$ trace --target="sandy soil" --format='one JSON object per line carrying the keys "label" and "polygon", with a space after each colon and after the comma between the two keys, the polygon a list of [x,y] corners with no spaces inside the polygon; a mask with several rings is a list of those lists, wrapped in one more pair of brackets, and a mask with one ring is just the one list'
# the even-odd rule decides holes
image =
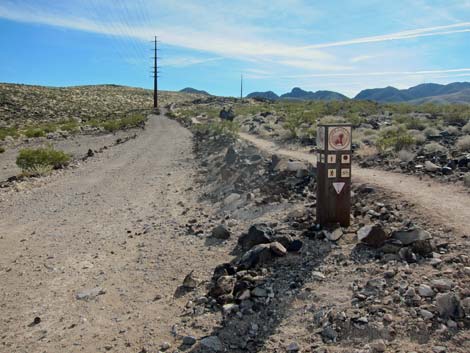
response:
{"label": "sandy soil", "polygon": [[[162,117],[153,116],[139,138],[107,150],[78,168],[69,170],[44,185],[22,192],[1,190],[0,221],[0,352],[98,352],[111,350],[138,352],[144,347],[156,349],[164,341],[172,341],[171,328],[187,301],[172,296],[186,274],[195,269],[196,273],[208,273],[227,256],[216,249],[209,250],[200,238],[178,236],[185,233],[185,226],[189,219],[202,217],[203,209],[196,201],[198,195],[193,183],[195,172],[192,156],[191,134],[177,123]],[[91,300],[76,300],[77,293],[100,287],[106,292]],[[40,318],[40,324],[32,324],[36,317]]]}
{"label": "sandy soil", "polygon": [[[429,179],[421,179],[411,176],[378,170],[361,168],[355,164],[352,171],[353,178],[353,182],[359,183],[363,183],[383,189],[399,198],[416,205],[416,211],[434,224],[440,224],[456,231],[461,235],[469,235],[468,218],[470,215],[470,198],[468,192],[461,187],[456,185],[446,184],[439,183]],[[294,150],[281,147],[271,141],[265,140],[246,133],[240,133],[240,137],[253,144],[258,148],[266,151],[270,153],[282,155],[293,159],[304,160],[316,165],[316,156],[305,150]]]}

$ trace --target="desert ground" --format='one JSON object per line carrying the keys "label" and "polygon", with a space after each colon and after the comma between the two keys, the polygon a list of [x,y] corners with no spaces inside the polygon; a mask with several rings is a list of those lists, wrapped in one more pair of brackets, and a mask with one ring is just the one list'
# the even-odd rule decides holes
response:
{"label": "desert ground", "polygon": [[[261,115],[246,110],[226,126],[208,112],[217,111],[234,101],[221,99],[219,103],[197,96],[176,99],[169,94],[159,114],[145,114],[145,127],[134,125],[110,131],[98,124],[90,134],[85,126],[89,116],[78,119],[82,133],[31,137],[21,135],[31,127],[35,114],[17,124],[20,137],[4,139],[5,152],[0,154],[0,352],[270,352],[361,353],[385,352],[406,353],[462,353],[470,351],[470,277],[469,236],[470,196],[464,179],[469,166],[457,164],[450,175],[440,155],[430,161],[438,170],[418,158],[422,147],[412,145],[413,158],[405,162],[396,156],[388,157],[384,152],[364,153],[354,161],[351,226],[346,228],[336,226],[321,228],[316,223],[316,163],[313,145],[282,135],[289,125],[276,124],[276,114]],[[21,150],[48,144],[73,156],[70,165],[39,176],[23,176],[14,161]],[[431,139],[447,146],[446,158],[460,160],[468,152],[450,145],[465,136],[464,123],[443,141],[431,134]],[[363,139],[357,149],[374,146]],[[4,129],[9,128],[16,117],[12,113]],[[34,121],[34,129],[43,127],[44,121]],[[359,133],[371,128],[362,126]]]}

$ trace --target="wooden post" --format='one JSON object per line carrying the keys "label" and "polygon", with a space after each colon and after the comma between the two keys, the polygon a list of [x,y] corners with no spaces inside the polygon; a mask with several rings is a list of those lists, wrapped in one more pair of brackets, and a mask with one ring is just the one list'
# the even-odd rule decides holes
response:
{"label": "wooden post", "polygon": [[317,223],[323,226],[330,224],[338,223],[345,228],[350,225],[351,198],[351,164],[352,160],[351,155],[352,126],[345,124],[320,124],[317,129],[317,145],[318,149],[317,162]]}

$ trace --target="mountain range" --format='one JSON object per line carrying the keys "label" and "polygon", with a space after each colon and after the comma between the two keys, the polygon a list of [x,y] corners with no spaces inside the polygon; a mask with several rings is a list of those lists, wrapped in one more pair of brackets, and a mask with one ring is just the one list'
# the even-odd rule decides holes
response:
{"label": "mountain range", "polygon": [[[392,102],[406,102],[418,104],[430,102],[437,103],[459,103],[466,104],[470,103],[470,82],[456,82],[445,85],[430,83],[422,84],[406,89],[399,89],[391,87],[368,89],[362,91],[353,98],[355,100],[369,100],[383,103]],[[319,91],[315,92],[302,90],[301,88],[295,87],[291,92],[283,94],[280,96],[271,91],[263,92],[253,92],[246,96],[252,98],[258,97],[273,100],[287,99],[292,100],[319,100],[323,101],[340,100],[347,100],[349,98],[339,93],[331,91]]]}

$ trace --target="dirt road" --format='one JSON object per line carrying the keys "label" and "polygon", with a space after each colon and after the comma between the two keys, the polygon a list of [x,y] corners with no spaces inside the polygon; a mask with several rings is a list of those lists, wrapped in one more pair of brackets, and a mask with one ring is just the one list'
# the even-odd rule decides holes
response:
{"label": "dirt road", "polygon": [[[470,215],[470,198],[468,192],[462,188],[454,185],[448,185],[429,180],[420,180],[415,177],[401,174],[378,170],[361,168],[355,164],[353,174],[353,181],[357,183],[364,183],[381,188],[394,195],[411,203],[416,205],[416,211],[422,216],[435,224],[439,224],[454,230],[461,235],[470,235],[470,230],[468,224],[468,219]],[[253,144],[258,148],[270,153],[274,153],[295,159],[304,160],[316,165],[316,159],[315,155],[304,151],[292,150],[280,147],[273,142],[262,139],[250,134],[244,133],[240,133],[240,137]]]}
{"label": "dirt road", "polygon": [[[156,352],[162,341],[172,341],[171,328],[187,301],[173,298],[174,292],[181,284],[185,275],[193,269],[200,273],[208,273],[227,256],[216,249],[208,249],[201,238],[184,236],[188,219],[201,217],[203,211],[196,201],[198,194],[192,187],[195,173],[192,152],[191,134],[177,123],[162,117],[152,116],[146,128],[138,138],[108,150],[76,169],[72,169],[43,186],[25,192],[4,194],[0,206],[0,352],[100,352],[109,350],[138,352],[144,347]],[[80,295],[99,295],[94,299],[76,299]]]}

